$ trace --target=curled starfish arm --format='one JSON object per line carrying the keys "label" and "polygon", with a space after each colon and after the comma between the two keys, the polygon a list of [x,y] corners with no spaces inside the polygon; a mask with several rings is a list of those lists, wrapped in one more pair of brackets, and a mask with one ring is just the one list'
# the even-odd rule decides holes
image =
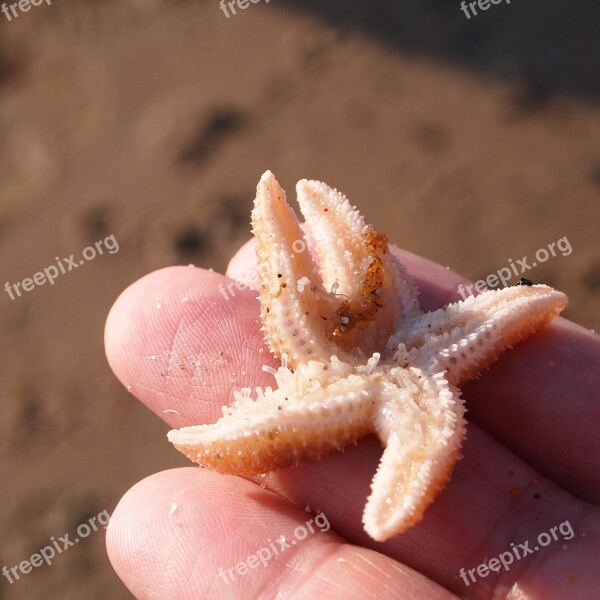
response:
{"label": "curled starfish arm", "polygon": [[327,318],[334,314],[335,310],[321,285],[317,268],[305,248],[302,229],[293,211],[286,201],[285,193],[271,172],[267,171],[262,177],[257,187],[257,194],[252,215],[253,232],[256,239],[256,252],[259,269],[261,312],[264,334],[275,356],[287,354],[291,366],[312,360],[327,361],[331,353],[331,345],[320,322],[322,317]]}
{"label": "curled starfish arm", "polygon": [[[419,314],[420,310],[415,286],[404,268],[388,250],[386,237],[376,233],[366,222],[357,209],[353,207],[342,193],[322,182],[311,180],[300,180],[297,185],[297,197],[302,212],[306,220],[306,226],[314,241],[317,254],[321,257],[320,264],[323,285],[328,290],[334,288],[341,296],[356,297],[361,293],[361,288],[375,282],[375,278],[370,282],[356,275],[362,273],[369,275],[369,266],[375,261],[381,261],[382,289],[367,290],[367,294],[375,290],[385,299],[379,320],[399,320]],[[377,252],[376,243],[381,245],[381,252]]]}
{"label": "curled starfish arm", "polygon": [[[362,268],[362,263],[367,257],[364,246],[364,236],[368,228],[362,215],[350,205],[345,196],[325,183],[305,179],[298,182],[296,187],[298,203],[306,221],[306,227],[314,240],[316,253],[325,259],[320,262],[320,271],[324,287],[330,291],[333,287],[339,294],[349,296],[357,292],[356,272]],[[339,220],[344,231],[340,230]]]}
{"label": "curled starfish arm", "polygon": [[[393,331],[405,321],[421,312],[415,286],[405,269],[388,250],[387,236],[378,233],[364,221],[358,210],[352,206],[342,193],[322,182],[311,180],[300,180],[297,185],[297,195],[300,208],[306,220],[306,227],[314,242],[316,252],[320,259],[320,272],[325,290],[334,290],[338,299],[337,314],[341,317],[346,316],[349,322],[343,327],[338,328],[337,334],[347,334],[347,342],[375,352]],[[351,330],[358,325],[356,332]]]}
{"label": "curled starfish arm", "polygon": [[420,348],[420,362],[437,361],[438,365],[447,371],[449,382],[453,385],[469,380],[495,361],[503,351],[526,338],[535,331],[548,323],[566,307],[568,300],[566,295],[545,285],[516,286],[484,293],[450,305],[439,310],[421,315],[414,320],[409,331],[403,333],[402,341],[407,349]]}
{"label": "curled starfish arm", "polygon": [[416,369],[394,368],[390,372],[397,382],[387,384],[381,396],[384,400],[376,420],[376,431],[385,448],[371,486],[372,492],[367,502],[363,516],[364,528],[374,540],[383,541],[406,530],[421,520],[424,512],[440,490],[446,485],[459,454],[465,429],[464,408],[458,390],[449,386],[442,375],[428,376]]}
{"label": "curled starfish arm", "polygon": [[302,229],[293,211],[286,202],[285,193],[271,172],[267,171],[259,182],[252,218],[259,268],[261,315],[266,339],[275,355],[288,354],[291,367],[312,360],[326,361],[332,352],[348,363],[358,353],[366,359],[384,346],[390,335],[406,320],[420,313],[416,289],[406,271],[389,251],[386,236],[378,233],[364,222],[363,218],[341,193],[320,182],[303,180],[298,183],[298,200],[319,261],[319,268],[306,250]]}

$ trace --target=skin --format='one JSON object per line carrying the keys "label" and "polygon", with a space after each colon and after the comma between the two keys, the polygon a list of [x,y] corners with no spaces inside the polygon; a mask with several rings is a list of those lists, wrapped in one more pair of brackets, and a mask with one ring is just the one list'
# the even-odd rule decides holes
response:
{"label": "skin", "polygon": [[[560,317],[549,326],[508,352],[476,381],[462,387],[469,411],[468,437],[450,482],[415,528],[381,545],[368,538],[362,527],[361,513],[382,448],[371,436],[342,452],[299,467],[280,470],[255,482],[231,476],[223,476],[193,466],[161,472],[141,481],[126,493],[113,513],[107,532],[108,553],[115,570],[137,599],[191,600],[198,598],[378,598],[561,599],[590,600],[600,587],[600,435],[600,337]],[[273,385],[272,377],[260,369],[263,364],[276,365],[262,341],[256,292],[245,288],[225,302],[218,286],[232,283],[226,276],[200,269],[174,267],[154,272],[131,285],[117,300],[108,317],[105,334],[106,352],[113,371],[138,399],[174,428],[216,421],[233,388]],[[392,249],[416,279],[423,309],[430,310],[460,299],[456,288],[467,281],[447,269],[404,251]],[[512,563],[509,571],[491,572],[468,586],[459,575],[461,567],[468,571],[527,540],[532,549],[539,535],[568,520],[576,535],[567,542],[556,529],[558,540]],[[307,505],[325,514],[332,527],[326,534],[312,524],[315,533],[243,575],[234,573],[236,565],[283,535],[288,543],[294,539],[294,529],[315,517],[304,510]],[[249,284],[256,273],[252,245],[248,244],[232,259],[226,275]],[[236,580],[226,583],[219,572],[231,568]],[[190,367],[189,356],[198,360],[198,368]]]}

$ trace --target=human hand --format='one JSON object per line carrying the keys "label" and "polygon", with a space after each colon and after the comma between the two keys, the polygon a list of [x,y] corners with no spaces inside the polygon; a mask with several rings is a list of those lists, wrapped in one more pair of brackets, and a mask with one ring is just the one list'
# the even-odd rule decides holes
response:
{"label": "human hand", "polygon": [[[416,598],[420,599],[465,598],[592,599],[600,596],[600,575],[596,567],[600,549],[600,436],[595,432],[600,421],[600,338],[560,317],[507,354],[477,381],[463,387],[470,419],[462,460],[458,462],[448,487],[436,498],[417,527],[383,544],[372,541],[362,529],[361,514],[382,449],[372,435],[340,454],[270,474],[257,483],[192,467],[166,471],[143,480],[127,492],[111,516],[107,538],[109,556],[117,573],[137,598],[190,600],[201,598]],[[106,325],[106,355],[116,375],[143,402],[174,428],[216,421],[235,388],[273,385],[271,376],[260,370],[263,364],[277,365],[263,342],[255,290],[222,291],[230,280],[219,274],[195,268],[177,267],[154,272],[129,287],[115,303]],[[402,251],[393,250],[411,272],[421,292],[422,307],[428,311],[458,299],[457,287],[464,280],[438,265]],[[255,263],[250,243],[229,263],[228,276],[251,282]],[[319,515],[304,512],[307,504]]]}

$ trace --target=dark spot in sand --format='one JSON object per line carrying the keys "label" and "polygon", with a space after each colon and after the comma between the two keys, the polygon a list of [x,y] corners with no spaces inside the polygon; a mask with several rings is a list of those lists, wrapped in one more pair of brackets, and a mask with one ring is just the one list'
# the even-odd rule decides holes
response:
{"label": "dark spot in sand", "polygon": [[417,144],[427,152],[437,152],[445,149],[449,143],[449,138],[443,128],[438,125],[430,123],[425,123],[418,126],[415,136]]}
{"label": "dark spot in sand", "polygon": [[181,163],[193,163],[197,165],[203,164],[226,138],[239,131],[244,127],[247,121],[247,117],[237,109],[226,108],[224,109],[216,110],[205,122],[201,123],[191,141],[184,147],[177,160]]}
{"label": "dark spot in sand", "polygon": [[193,226],[188,226],[176,236],[173,242],[175,250],[180,254],[188,257],[191,256],[196,256],[202,253],[208,246],[208,236],[204,232]]}
{"label": "dark spot in sand", "polygon": [[96,239],[107,236],[109,233],[110,218],[109,220],[109,207],[100,205],[89,210],[83,217],[83,224],[86,230],[86,234]]}
{"label": "dark spot in sand", "polygon": [[227,224],[232,233],[250,225],[248,217],[250,212],[252,203],[241,196],[237,197],[231,196],[224,196],[219,203],[219,215]]}
{"label": "dark spot in sand", "polygon": [[19,57],[19,49],[1,43],[0,48],[0,85],[4,84],[5,82],[15,78],[23,68],[22,60]]}
{"label": "dark spot in sand", "polygon": [[32,388],[28,388],[24,390],[22,399],[23,403],[21,415],[23,427],[29,434],[35,434],[40,430],[43,423],[42,408],[43,404],[39,395],[38,391]]}
{"label": "dark spot in sand", "polygon": [[554,92],[551,87],[547,83],[540,81],[530,81],[519,88],[512,98],[512,107],[523,113],[535,113],[544,110],[551,102],[554,96]]}
{"label": "dark spot in sand", "polygon": [[597,164],[593,166],[590,172],[589,178],[592,183],[599,188],[600,188],[600,163],[597,163]]}
{"label": "dark spot in sand", "polygon": [[590,269],[583,277],[583,283],[587,289],[593,292],[597,292],[600,288],[600,264],[597,264]]}

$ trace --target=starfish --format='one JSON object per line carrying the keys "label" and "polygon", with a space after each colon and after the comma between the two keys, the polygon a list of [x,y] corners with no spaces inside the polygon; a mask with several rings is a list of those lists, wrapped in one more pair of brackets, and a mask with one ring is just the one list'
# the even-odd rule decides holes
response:
{"label": "starfish", "polygon": [[263,367],[274,375],[278,388],[234,391],[234,405],[223,408],[223,416],[214,424],[188,427],[168,432],[169,441],[193,461],[222,473],[248,475],[259,474],[320,457],[354,443],[367,434],[376,434],[384,448],[362,519],[366,532],[379,542],[407,530],[421,519],[425,510],[449,479],[465,436],[465,409],[457,385],[478,375],[504,351],[553,319],[567,305],[567,296],[545,285],[520,285],[483,293],[430,312],[422,312],[415,287],[405,268],[388,249],[387,237],[368,225],[342,194],[321,182],[302,180],[297,185],[298,202],[305,219],[306,236],[274,175],[267,171],[259,181],[252,219],[259,273],[261,316],[266,341],[281,364],[280,368]]}

